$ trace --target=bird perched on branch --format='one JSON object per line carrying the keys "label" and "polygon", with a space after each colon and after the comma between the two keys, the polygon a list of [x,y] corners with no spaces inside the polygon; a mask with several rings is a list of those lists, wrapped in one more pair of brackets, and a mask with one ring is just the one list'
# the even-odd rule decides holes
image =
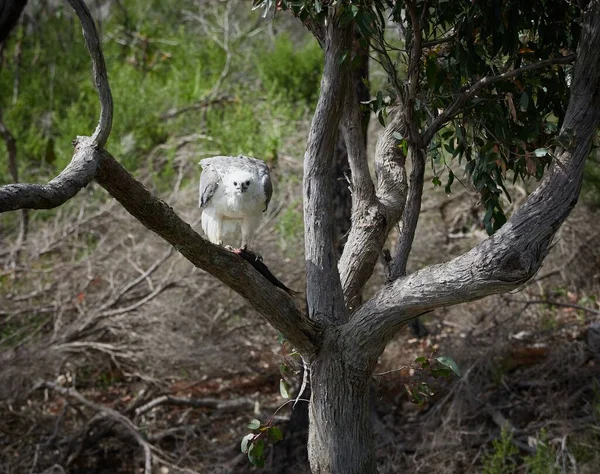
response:
{"label": "bird perched on branch", "polygon": [[202,209],[202,229],[210,241],[219,245],[223,245],[223,238],[241,228],[241,249],[247,249],[250,244],[262,218],[263,212],[267,210],[273,191],[269,168],[262,160],[241,156],[236,157],[230,156],[218,156],[204,159],[199,162],[203,169],[200,180],[199,193],[199,204]]}

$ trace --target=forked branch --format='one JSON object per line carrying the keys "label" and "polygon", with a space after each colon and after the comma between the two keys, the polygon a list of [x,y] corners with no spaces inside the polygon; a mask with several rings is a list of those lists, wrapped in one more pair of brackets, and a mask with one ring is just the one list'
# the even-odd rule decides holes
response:
{"label": "forked branch", "polygon": [[421,314],[442,306],[447,306],[474,300],[490,295],[515,289],[527,282],[538,270],[547,254],[556,232],[577,202],[583,176],[583,169],[591,148],[591,144],[600,123],[600,50],[596,47],[600,42],[600,1],[594,0],[585,14],[571,89],[571,96],[562,129],[563,133],[571,129],[574,138],[567,148],[556,147],[552,165],[539,187],[498,232],[467,253],[443,264],[429,266],[407,277],[401,278],[389,284],[358,310],[343,330],[353,342],[350,346],[366,351],[370,365],[374,363],[386,344],[405,323]]}

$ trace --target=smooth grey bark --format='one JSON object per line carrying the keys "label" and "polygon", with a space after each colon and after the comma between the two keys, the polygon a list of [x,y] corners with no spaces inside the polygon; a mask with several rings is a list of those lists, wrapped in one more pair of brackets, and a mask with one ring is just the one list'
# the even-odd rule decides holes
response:
{"label": "smooth grey bark", "polygon": [[55,178],[46,184],[33,184],[19,183],[11,184],[0,187],[0,213],[20,209],[50,209],[60,206],[73,197],[93,180],[98,168],[98,164],[93,155],[93,147],[79,147],[68,166]]}
{"label": "smooth grey bark", "polygon": [[91,138],[91,142],[95,145],[103,148],[109,136],[112,127],[113,111],[113,101],[103,54],[101,48],[100,39],[93,19],[86,5],[80,0],[67,0],[77,15],[82,25],[82,30],[87,49],[92,60],[93,70],[93,80],[99,95],[101,108],[99,122]]}
{"label": "smooth grey bark", "polygon": [[401,131],[401,114],[399,109],[392,120],[380,135],[376,145],[375,164],[377,186],[372,181],[367,163],[366,151],[360,140],[358,110],[353,101],[346,100],[343,119],[352,177],[353,200],[352,225],[344,251],[340,260],[340,274],[346,305],[351,313],[355,311],[360,293],[366,282],[370,277],[377,262],[389,233],[402,214],[406,200],[407,190],[405,163],[406,158],[398,146],[399,140],[394,137],[394,133]]}
{"label": "smooth grey bark", "polygon": [[345,314],[343,294],[338,270],[336,250],[334,240],[334,221],[332,217],[332,180],[333,160],[338,126],[342,110],[343,99],[348,88],[349,64],[340,64],[343,55],[350,49],[352,42],[352,29],[348,27],[343,28],[338,25],[339,17],[334,8],[329,14],[324,46],[325,54],[325,62],[320,95],[310,129],[304,160],[303,196],[304,202],[305,251],[307,279],[306,295],[309,317],[317,321],[333,323],[342,323]]}
{"label": "smooth grey bark", "polygon": [[408,153],[411,158],[412,166],[409,191],[407,200],[402,219],[402,226],[398,240],[397,248],[389,270],[391,281],[406,274],[406,269],[409,256],[413,243],[421,209],[425,169],[425,156],[424,151],[413,146]]}

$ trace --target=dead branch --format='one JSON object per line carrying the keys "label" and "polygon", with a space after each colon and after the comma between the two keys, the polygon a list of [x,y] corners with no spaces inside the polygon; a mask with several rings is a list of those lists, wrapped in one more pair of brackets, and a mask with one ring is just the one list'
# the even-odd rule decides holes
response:
{"label": "dead branch", "polygon": [[272,285],[249,264],[236,255],[203,239],[166,204],[151,194],[109,154],[99,146],[103,145],[109,132],[112,118],[112,101],[105,73],[103,58],[96,32],[86,7],[80,0],[69,0],[80,16],[94,65],[96,84],[102,106],[102,111],[98,127],[92,138],[79,137],[76,142],[76,153],[68,167],[56,178],[46,185],[16,184],[0,187],[0,212],[25,208],[47,208],[56,207],[72,197],[93,179],[101,185],[135,217],[147,227],[165,239],[195,265],[211,273],[244,297],[277,329],[283,333],[298,350],[308,355],[317,351],[319,332],[316,324],[304,315],[297,307],[292,298],[273,291]]}
{"label": "dead branch", "polygon": [[562,307],[575,309],[587,312],[595,315],[600,316],[600,311],[590,308],[585,307],[580,305],[569,303],[561,302],[549,299],[532,299],[532,300],[512,298],[508,296],[501,296],[506,301],[525,304],[526,305],[531,305],[538,304],[542,305]]}
{"label": "dead branch", "polygon": [[174,118],[182,114],[189,112],[201,110],[218,105],[223,105],[236,102],[236,98],[229,95],[221,95],[214,97],[207,97],[193,104],[179,108],[172,108],[160,116],[161,119],[165,120]]}
{"label": "dead branch", "polygon": [[[19,178],[17,160],[17,147],[16,140],[10,131],[6,126],[3,120],[2,114],[2,110],[0,110],[0,135],[5,142],[9,161],[9,170],[14,183],[19,183]],[[23,244],[27,238],[28,224],[29,218],[27,209],[22,209],[19,235],[16,243],[11,252],[11,256],[10,260],[16,260]]]}
{"label": "dead branch", "polygon": [[37,384],[34,390],[43,389],[50,389],[68,398],[72,398],[87,407],[98,413],[95,418],[101,419],[105,418],[113,421],[123,426],[126,430],[134,439],[143,450],[144,454],[144,474],[151,474],[152,462],[152,446],[144,440],[137,427],[133,422],[117,411],[107,407],[102,406],[90,401],[73,388],[66,388],[58,385],[52,382],[45,381]]}
{"label": "dead branch", "polygon": [[163,405],[186,406],[197,408],[210,408],[219,411],[223,411],[250,410],[254,408],[255,403],[249,398],[241,398],[229,400],[224,400],[213,398],[193,398],[177,397],[169,395],[163,395],[149,402],[135,410],[135,415],[139,416],[158,406]]}

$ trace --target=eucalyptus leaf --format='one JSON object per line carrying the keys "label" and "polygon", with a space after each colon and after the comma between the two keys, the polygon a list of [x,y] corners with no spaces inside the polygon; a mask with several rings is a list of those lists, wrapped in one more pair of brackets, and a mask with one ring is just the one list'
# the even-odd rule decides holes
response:
{"label": "eucalyptus leaf", "polygon": [[436,361],[445,366],[449,368],[456,376],[460,378],[461,376],[460,370],[457,363],[450,357],[448,356],[443,355],[436,358]]}
{"label": "eucalyptus leaf", "polygon": [[283,379],[280,379],[280,383],[279,387],[281,396],[286,399],[290,398],[289,390],[289,386],[287,382]]}
{"label": "eucalyptus leaf", "polygon": [[261,423],[258,419],[254,419],[247,425],[249,429],[256,430],[260,428],[261,424]]}
{"label": "eucalyptus leaf", "polygon": [[247,453],[249,448],[249,444],[252,439],[253,439],[255,435],[251,433],[244,436],[244,437],[241,442],[241,452],[243,453]]}

